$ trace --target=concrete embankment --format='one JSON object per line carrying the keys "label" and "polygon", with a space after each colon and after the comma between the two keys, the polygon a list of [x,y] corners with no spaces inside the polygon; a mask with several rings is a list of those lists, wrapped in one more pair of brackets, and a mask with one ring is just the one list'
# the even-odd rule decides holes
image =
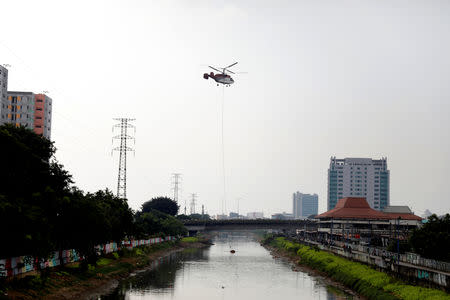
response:
{"label": "concrete embankment", "polygon": [[450,295],[440,290],[433,289],[410,285],[403,282],[390,276],[386,273],[375,270],[369,266],[356,262],[351,261],[333,254],[320,250],[316,247],[311,247],[301,244],[292,242],[282,237],[276,238],[268,238],[262,241],[265,244],[288,253],[296,255],[298,264],[305,265],[317,270],[350,288],[359,294],[370,299],[440,299],[450,299]]}
{"label": "concrete embankment", "polygon": [[98,299],[99,296],[107,293],[117,287],[119,282],[127,277],[133,272],[140,270],[144,270],[155,266],[159,263],[159,259],[176,251],[180,251],[187,248],[200,248],[209,246],[208,241],[194,240],[169,242],[148,246],[143,246],[129,250],[125,249],[108,255],[99,259],[96,266],[89,265],[88,270],[82,270],[79,263],[53,268],[42,274],[0,283],[0,299],[26,299]]}

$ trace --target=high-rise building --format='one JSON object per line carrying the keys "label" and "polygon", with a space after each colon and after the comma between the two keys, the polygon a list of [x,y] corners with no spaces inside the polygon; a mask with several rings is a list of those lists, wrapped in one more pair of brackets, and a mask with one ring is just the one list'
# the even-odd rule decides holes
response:
{"label": "high-rise building", "polygon": [[336,159],[336,157],[331,157],[330,164],[328,171],[328,210],[334,209],[339,199],[347,197],[365,197],[371,208],[381,210],[390,204],[389,189],[390,191],[390,173],[387,167],[387,158],[383,158],[378,160],[374,160],[370,158],[354,158]]}
{"label": "high-rise building", "polygon": [[0,124],[1,126],[5,122],[7,114],[6,112],[8,103],[7,102],[7,98],[8,78],[8,70],[2,66],[0,64]]}
{"label": "high-rise building", "polygon": [[307,218],[309,216],[318,214],[318,195],[316,194],[303,194],[297,191],[297,192],[293,194],[293,215],[295,219],[303,218]]}
{"label": "high-rise building", "polygon": [[23,126],[33,130],[36,134],[40,134],[49,139],[51,138],[52,105],[52,99],[44,94],[35,94],[31,92],[24,92],[8,91],[7,96],[7,104],[5,116],[5,123],[15,124],[17,126]]}

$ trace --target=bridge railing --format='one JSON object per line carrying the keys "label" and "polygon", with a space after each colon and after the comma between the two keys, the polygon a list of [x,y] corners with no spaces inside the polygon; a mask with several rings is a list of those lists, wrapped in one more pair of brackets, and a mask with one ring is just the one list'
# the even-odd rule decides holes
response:
{"label": "bridge railing", "polygon": [[309,224],[317,224],[317,221],[313,220],[284,220],[262,219],[234,219],[230,220],[187,220],[182,223],[185,225],[193,225],[191,226],[200,225],[211,226],[234,225],[278,225],[282,224],[291,225],[296,225],[303,226]]}

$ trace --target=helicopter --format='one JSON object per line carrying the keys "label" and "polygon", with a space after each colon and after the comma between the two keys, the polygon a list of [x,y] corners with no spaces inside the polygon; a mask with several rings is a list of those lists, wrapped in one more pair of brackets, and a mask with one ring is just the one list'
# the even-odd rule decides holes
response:
{"label": "helicopter", "polygon": [[202,78],[207,79],[211,78],[217,82],[217,86],[219,86],[219,84],[223,84],[224,85],[229,86],[234,83],[234,82],[233,78],[229,75],[226,73],[237,74],[227,69],[237,64],[239,62],[236,62],[224,68],[217,68],[210,66],[208,67],[220,73],[213,74],[215,73],[213,72],[209,73],[211,74],[205,73],[204,73]]}

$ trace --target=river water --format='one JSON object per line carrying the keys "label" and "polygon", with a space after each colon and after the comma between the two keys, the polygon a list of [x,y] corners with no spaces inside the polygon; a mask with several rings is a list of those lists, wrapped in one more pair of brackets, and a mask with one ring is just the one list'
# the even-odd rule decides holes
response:
{"label": "river water", "polygon": [[[151,269],[135,274],[124,282],[112,293],[101,298],[106,300],[127,299],[190,299],[197,300],[228,299],[233,300],[248,299],[252,300],[321,299],[353,299],[350,295],[339,289],[328,286],[323,279],[314,277],[303,272],[293,271],[293,265],[288,261],[278,258],[273,258],[270,253],[249,235],[234,233],[236,234],[222,234],[213,240],[214,246],[202,249],[189,249],[166,256],[153,264]],[[234,254],[230,253],[231,248],[235,250]]]}

